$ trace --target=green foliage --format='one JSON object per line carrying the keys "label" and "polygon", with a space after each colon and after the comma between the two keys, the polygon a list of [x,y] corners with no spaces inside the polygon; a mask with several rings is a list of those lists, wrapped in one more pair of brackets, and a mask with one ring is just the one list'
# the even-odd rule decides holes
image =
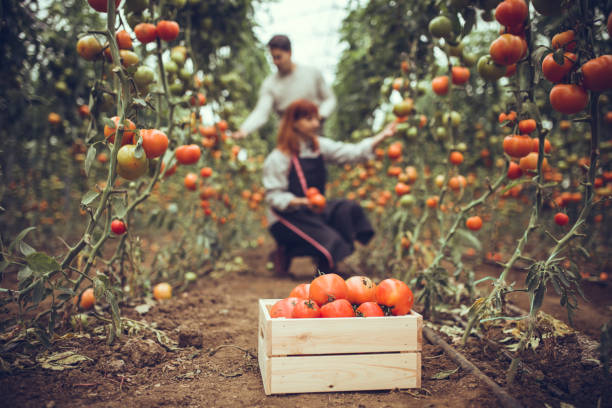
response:
{"label": "green foliage", "polygon": [[335,130],[331,133],[345,140],[352,131],[367,124],[371,125],[374,111],[379,103],[380,89],[384,78],[400,74],[401,54],[407,54],[410,59],[418,63],[419,70],[432,65],[433,57],[430,51],[430,39],[421,42],[420,37],[426,35],[429,20],[438,13],[434,1],[406,2],[390,2],[383,0],[375,0],[357,5],[350,11],[341,28],[341,41],[346,42],[347,46],[338,63],[336,81],[333,87],[338,99],[337,114],[330,125]]}

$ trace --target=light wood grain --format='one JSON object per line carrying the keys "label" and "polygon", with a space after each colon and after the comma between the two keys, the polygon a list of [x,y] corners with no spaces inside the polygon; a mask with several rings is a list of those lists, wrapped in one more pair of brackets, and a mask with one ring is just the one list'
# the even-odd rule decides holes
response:
{"label": "light wood grain", "polygon": [[420,387],[421,376],[420,353],[403,353],[336,355],[292,357],[274,357],[267,360],[270,376],[270,394],[313,392],[321,392],[375,390],[398,388],[413,388]]}
{"label": "light wood grain", "polygon": [[259,322],[265,327],[267,354],[268,356],[289,355],[366,353],[379,352],[421,351],[422,347],[422,338],[421,334],[422,316],[415,312],[405,316],[394,316],[376,317],[298,319],[270,318],[269,313],[269,307],[275,303],[278,299],[260,299],[260,315],[264,320]]}

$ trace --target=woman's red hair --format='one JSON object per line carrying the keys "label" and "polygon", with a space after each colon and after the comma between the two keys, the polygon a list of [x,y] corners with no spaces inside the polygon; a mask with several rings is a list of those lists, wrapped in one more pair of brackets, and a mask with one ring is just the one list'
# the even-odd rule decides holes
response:
{"label": "woman's red hair", "polygon": [[[318,108],[314,103],[306,99],[298,99],[290,104],[283,114],[278,134],[277,144],[277,148],[282,151],[291,155],[299,155],[299,142],[302,136],[296,132],[294,126],[295,122],[305,117],[318,116]],[[318,143],[316,139],[312,140],[314,150],[318,150]]]}

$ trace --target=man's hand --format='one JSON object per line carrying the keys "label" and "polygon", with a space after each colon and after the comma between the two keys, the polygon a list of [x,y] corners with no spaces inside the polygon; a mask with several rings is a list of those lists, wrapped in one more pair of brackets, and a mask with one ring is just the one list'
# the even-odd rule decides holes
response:
{"label": "man's hand", "polygon": [[241,130],[237,130],[236,132],[232,132],[230,135],[231,138],[236,140],[245,138],[247,135],[247,133]]}

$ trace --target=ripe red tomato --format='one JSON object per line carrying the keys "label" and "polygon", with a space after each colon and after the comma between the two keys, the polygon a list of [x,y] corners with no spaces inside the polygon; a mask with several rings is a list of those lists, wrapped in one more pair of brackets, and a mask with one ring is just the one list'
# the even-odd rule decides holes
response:
{"label": "ripe red tomato", "polygon": [[520,135],[509,135],[504,138],[503,145],[504,152],[513,157],[519,158],[527,155],[531,152],[532,148],[532,140],[528,136]]}
{"label": "ripe red tomato", "polygon": [[321,312],[319,306],[313,301],[309,299],[299,299],[292,311],[292,318],[316,318],[321,317]]}
{"label": "ripe red tomato", "polygon": [[584,110],[588,102],[588,93],[582,88],[573,84],[557,84],[551,89],[549,97],[552,108],[564,114],[574,114]]}
{"label": "ripe red tomato", "polygon": [[148,23],[140,23],[134,27],[134,32],[137,38],[140,42],[144,44],[152,42],[156,40],[157,36],[157,30],[155,25]]}
{"label": "ripe red tomato", "polygon": [[212,168],[208,167],[204,167],[200,170],[200,174],[203,178],[207,178],[211,176],[213,172]]}
{"label": "ripe red tomato", "polygon": [[163,40],[168,42],[176,39],[179,33],[180,29],[178,22],[165,20],[160,20],[157,24],[157,35]]}
{"label": "ripe red tomato", "polygon": [[194,173],[190,172],[188,173],[187,173],[184,179],[184,183],[185,187],[189,190],[194,191],[197,189],[198,179],[197,175]]}
{"label": "ripe red tomato", "polygon": [[515,162],[511,161],[508,169],[507,176],[510,180],[512,180],[520,178],[523,174],[523,173],[519,165]]}
{"label": "ripe red tomato", "polygon": [[[122,139],[122,146],[133,143],[134,131],[132,131],[136,129],[136,125],[129,119],[124,119],[124,129]],[[119,126],[119,116],[115,116],[110,119],[116,125],[112,128],[106,125],[105,124],[103,132],[105,136],[110,143],[114,143],[115,139],[116,130]]]}
{"label": "ripe red tomato", "polygon": [[123,221],[116,219],[112,221],[111,226],[111,230],[114,234],[119,235],[121,235],[125,233],[127,229]]}
{"label": "ripe red tomato", "polygon": [[[537,168],[538,157],[538,153],[534,152],[530,152],[527,156],[521,158],[519,162],[520,169],[524,172],[535,172]],[[542,169],[545,170],[548,166],[547,159],[543,157],[542,165]]]}
{"label": "ripe red tomato", "polygon": [[400,157],[402,153],[402,145],[400,142],[396,142],[391,144],[388,148],[388,156],[391,160],[396,159]]}
{"label": "ripe red tomato", "polygon": [[322,319],[323,318],[334,318],[351,317],[355,317],[355,313],[353,308],[351,304],[348,300],[344,299],[337,299],[324,305],[320,309]]}
{"label": "ripe red tomato", "polygon": [[308,198],[310,204],[314,207],[315,211],[321,211],[325,208],[326,202],[326,201],[325,197],[321,194],[316,194],[309,197]]}
{"label": "ripe red tomato", "polygon": [[206,98],[204,94],[200,93],[197,93],[199,94],[193,96],[190,98],[190,102],[192,106],[202,106],[206,104]]}
{"label": "ripe red tomato", "polygon": [[401,196],[410,193],[411,189],[410,185],[406,184],[402,182],[398,182],[395,187],[395,191],[398,196]]}
{"label": "ripe red tomato", "polygon": [[289,296],[291,297],[295,297],[301,299],[309,299],[309,292],[310,284],[306,283],[302,283],[293,288]]}
{"label": "ripe red tomato", "polygon": [[433,196],[428,198],[427,197],[426,203],[427,207],[431,208],[435,208],[438,206],[439,198],[438,196]]}
{"label": "ripe red tomato", "polygon": [[121,30],[116,33],[116,38],[119,50],[120,49],[131,50],[132,48],[132,40],[129,34],[126,30]]}
{"label": "ripe red tomato", "polygon": [[564,52],[563,63],[564,64],[560,65],[554,60],[553,53],[548,54],[544,59],[542,63],[542,72],[546,79],[554,83],[561,82],[572,70],[575,63],[578,59],[576,55],[569,52]]}
{"label": "ripe red tomato", "polygon": [[384,316],[384,313],[381,307],[374,301],[365,302],[360,305],[356,310],[356,315],[362,317],[377,317]]}
{"label": "ripe red tomato", "polygon": [[457,165],[461,164],[463,162],[464,158],[462,153],[457,151],[452,151],[449,157],[449,160],[452,164]]}
{"label": "ripe red tomato", "polygon": [[491,43],[489,52],[492,60],[499,65],[507,66],[516,63],[521,59],[525,52],[525,47],[522,39],[518,36],[511,34],[503,34]]}
{"label": "ripe red tomato", "polygon": [[403,282],[393,278],[389,278],[382,281],[377,285],[376,292],[376,300],[378,304],[391,308],[391,313],[396,316],[403,315],[410,313],[414,299],[413,294],[409,287]]}
{"label": "ripe red tomato", "polygon": [[223,120],[219,120],[221,121],[217,122],[217,126],[222,133],[228,129],[228,125],[227,121]]}
{"label": "ripe red tomato", "polygon": [[456,85],[460,85],[466,83],[469,79],[470,75],[470,71],[468,68],[460,66],[453,66],[451,70],[452,78],[452,83]]}
{"label": "ripe red tomato", "polygon": [[480,230],[483,224],[481,217],[477,216],[472,216],[474,217],[469,217],[466,221],[466,227],[471,230],[476,231]]}
{"label": "ripe red tomato", "polygon": [[556,214],[555,213],[554,220],[557,225],[563,226],[569,223],[569,218],[567,214],[560,212]]}
{"label": "ripe red tomato", "polygon": [[376,284],[369,278],[365,276],[353,276],[346,279],[347,290],[347,299],[350,303],[359,305],[366,302],[374,302],[376,299]]}
{"label": "ripe red tomato", "polygon": [[513,27],[523,23],[527,16],[528,12],[527,6],[524,0],[503,0],[497,7],[495,11],[495,18],[501,25]]}
{"label": "ripe red tomato", "polygon": [[602,55],[602,56],[592,59],[583,64],[581,68],[583,76],[583,84],[584,88],[594,91],[604,91],[612,89],[612,55]]}
{"label": "ripe red tomato", "polygon": [[318,188],[316,187],[309,187],[306,192],[306,197],[310,198],[311,197],[315,195],[320,194],[320,192]]}
{"label": "ripe red tomato", "polygon": [[311,282],[309,290],[309,298],[317,302],[317,304],[322,306],[329,302],[339,299],[346,299],[347,297],[348,289],[345,280],[337,274],[331,273],[318,276]]}
{"label": "ripe red tomato", "polygon": [[449,80],[448,76],[437,76],[439,77],[435,77],[432,81],[432,90],[438,95],[445,95],[448,93],[449,89]]}
{"label": "ripe red tomato", "polygon": [[292,297],[287,297],[289,298],[282,299],[278,301],[271,307],[270,312],[270,316],[273,318],[281,318],[279,317],[288,318],[292,318],[293,310],[297,304],[300,300],[296,298]]}
{"label": "ripe red tomato", "polygon": [[153,158],[162,156],[166,150],[168,146],[169,141],[167,136],[162,131],[155,129],[143,129],[139,132],[142,139],[142,145],[148,158]]}
{"label": "ripe red tomato", "polygon": [[563,48],[567,51],[571,51],[575,50],[577,44],[575,38],[575,34],[573,30],[567,30],[567,31],[559,33],[553,36],[551,43],[553,48],[556,49]]}
{"label": "ripe red tomato", "polygon": [[537,124],[535,120],[533,119],[525,119],[520,121],[519,120],[518,128],[520,133],[523,134],[527,134],[532,132],[537,128]]}
{"label": "ripe red tomato", "polygon": [[[530,151],[538,153],[539,151],[539,138],[533,138],[532,141],[532,150]],[[552,149],[552,145],[548,139],[545,139],[544,146],[544,153],[550,153]]]}
{"label": "ripe red tomato", "polygon": [[[108,5],[107,0],[88,0],[89,5],[95,10],[99,12],[107,13],[108,11]],[[115,0],[115,7],[117,8],[119,5],[121,0]]]}
{"label": "ripe red tomato", "polygon": [[200,146],[193,144],[189,145],[184,145],[180,146],[176,149],[175,154],[178,163],[185,165],[197,163],[200,157],[201,153]]}

